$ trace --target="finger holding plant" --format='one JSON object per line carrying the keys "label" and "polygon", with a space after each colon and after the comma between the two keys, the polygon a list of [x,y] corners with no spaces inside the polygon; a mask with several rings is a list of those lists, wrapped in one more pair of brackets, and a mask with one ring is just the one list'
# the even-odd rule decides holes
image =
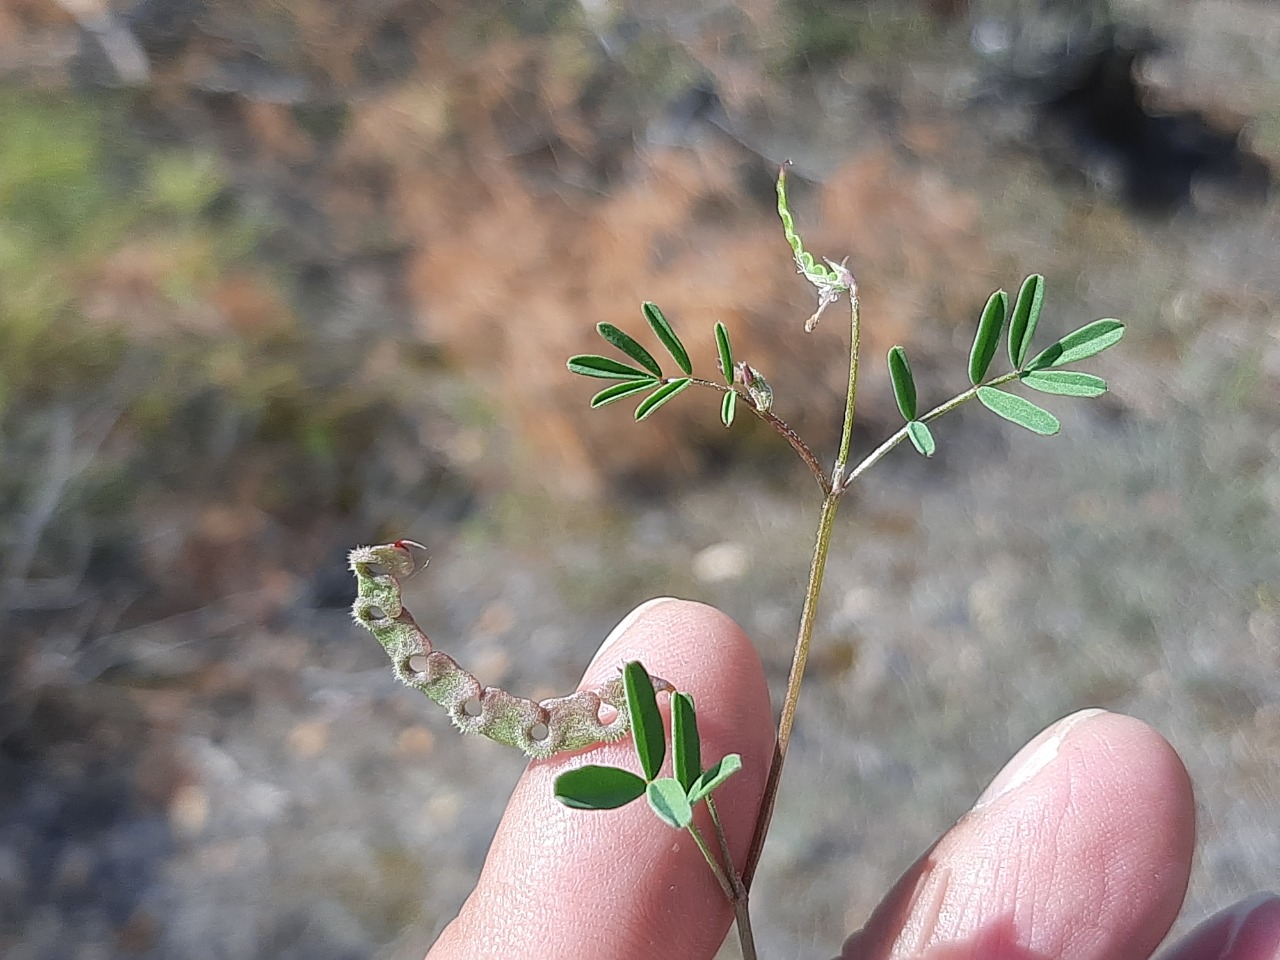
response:
{"label": "finger holding plant", "polygon": [[[623,381],[596,394],[591,406],[602,406],[638,393],[653,391],[636,407],[635,418],[642,421],[691,385],[721,392],[721,423],[730,428],[739,401],[775,429],[808,465],[824,494],[813,558],[779,729],[777,748],[753,845],[741,877],[749,889],[768,828],[790,737],[813,630],[834,518],[841,498],[861,475],[906,439],[925,457],[933,456],[938,446],[930,424],[973,398],[995,414],[1034,433],[1047,437],[1060,431],[1060,422],[1052,413],[1006,388],[1019,383],[1041,393],[1093,398],[1106,392],[1106,382],[1092,374],[1060,368],[1092,357],[1121,340],[1125,327],[1115,319],[1101,319],[1079,328],[1031,357],[1030,350],[1044,303],[1044,278],[1036,273],[1023,280],[1011,314],[1006,291],[993,292],[981,314],[968,360],[969,388],[921,413],[917,387],[904,347],[896,346],[889,351],[888,364],[894,397],[905,424],[850,468],[850,450],[858,374],[861,321],[856,281],[844,263],[818,259],[805,249],[788,206],[785,165],[777,180],[778,211],[799,273],[817,290],[818,308],[804,325],[811,333],[823,312],[843,295],[849,299],[851,323],[848,385],[842,434],[836,461],[828,473],[810,448],[774,411],[775,398],[771,387],[748,361],[736,359],[728,329],[718,321],[713,328],[723,383],[694,376],[688,353],[669,322],[655,304],[645,303],[643,312],[653,330],[681,369],[681,377],[667,378],[656,360],[635,340],[612,325],[600,324],[599,333],[644,370],[598,355],[573,356],[567,363],[571,373]],[[1004,335],[1011,370],[993,375],[990,371]]]}
{"label": "finger holding plant", "polygon": [[[701,756],[701,743],[692,696],[683,692],[672,693],[670,751],[674,776],[659,777],[667,752],[667,738],[651,678],[641,663],[632,660],[623,667],[627,712],[642,776],[623,768],[588,764],[560,775],[555,782],[555,795],[565,806],[586,810],[607,810],[619,808],[644,797],[655,816],[672,829],[688,831],[728,900],[734,905],[744,956],[755,956],[748,914],[748,891],[734,867],[726,835],[711,794],[742,768],[741,756],[734,752],[703,768]],[[714,852],[694,818],[699,803],[705,806],[714,829],[718,850]]]}
{"label": "finger holding plant", "polygon": [[[797,270],[816,291],[817,307],[804,326],[811,333],[825,310],[846,296],[850,307],[849,372],[842,431],[833,465],[826,469],[810,447],[776,412],[773,388],[753,363],[736,355],[727,326],[717,321],[712,328],[719,368],[717,377],[696,376],[687,348],[658,305],[646,301],[640,309],[647,326],[675,367],[672,371],[635,337],[610,323],[598,323],[597,333],[625,359],[587,353],[568,359],[573,374],[612,382],[590,398],[593,409],[636,397],[635,421],[644,421],[692,387],[718,394],[720,422],[731,429],[741,405],[776,431],[809,468],[822,493],[821,513],[772,760],[749,853],[740,865],[733,862],[712,794],[742,767],[741,757],[733,752],[704,767],[693,699],[668,682],[651,677],[639,662],[626,663],[621,676],[603,688],[536,704],[484,687],[443,654],[432,653],[429,642],[400,605],[397,577],[413,569],[405,543],[354,552],[351,560],[362,590],[355,616],[384,643],[400,678],[445,704],[459,726],[520,747],[536,758],[612,740],[632,730],[640,774],[621,767],[587,764],[558,776],[554,794],[564,805],[583,810],[611,810],[645,798],[650,810],[668,827],[689,833],[734,911],[744,958],[756,960],[747,898],[769,827],[794,723],[837,511],[843,496],[865,472],[906,439],[922,456],[933,457],[938,447],[932,423],[973,398],[1000,417],[1042,437],[1059,433],[1061,423],[1052,413],[1011,389],[1019,384],[1042,394],[1088,398],[1103,395],[1107,383],[1093,374],[1064,368],[1094,356],[1121,340],[1125,327],[1115,319],[1096,320],[1031,354],[1044,300],[1044,277],[1034,273],[1023,281],[1012,306],[1004,289],[993,292],[980,316],[967,363],[968,388],[925,411],[905,348],[894,346],[887,359],[893,393],[904,424],[859,460],[851,459],[852,429],[858,380],[861,320],[856,281],[844,261],[817,258],[804,247],[788,205],[785,166],[777,178],[778,211]],[[662,689],[671,693],[670,748],[655,696]],[[466,706],[477,697],[491,704],[493,721],[471,717]],[[1003,338],[1009,363],[1007,372],[991,373]],[[598,716],[601,704],[617,707],[620,716],[607,723]],[[372,565],[391,565],[390,578],[379,579]],[[672,758],[672,776],[661,776],[667,754]],[[706,819],[699,826],[698,807],[706,807]],[[707,822],[716,841],[708,841]]]}

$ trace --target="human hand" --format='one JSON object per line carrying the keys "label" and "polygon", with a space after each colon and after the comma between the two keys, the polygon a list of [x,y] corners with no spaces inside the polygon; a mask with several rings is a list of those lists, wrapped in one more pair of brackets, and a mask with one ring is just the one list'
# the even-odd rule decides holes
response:
{"label": "human hand", "polygon": [[[845,943],[841,960],[1147,960],[1182,907],[1194,842],[1194,810],[1189,779],[1175,752],[1159,735],[1136,719],[1086,710],[1056,723],[1021,750],[969,811],[900,879],[864,928]],[[430,952],[428,960],[587,960],[650,960],[657,955],[703,960],[713,958],[731,923],[731,908],[688,835],[660,827],[643,804],[592,814],[563,807],[553,797],[554,778],[580,761],[561,757],[531,764],[516,787],[474,892]],[[715,797],[738,866],[745,860],[773,748],[773,718],[763,672],[755,650],[737,625],[715,609],[681,601],[651,601],[622,621],[586,672],[585,685],[603,682],[626,660],[639,659],[657,675],[678,678],[696,700],[705,758],[740,752],[744,767]],[[1280,960],[1280,897],[1248,900],[1216,915],[1161,956],[1161,960]],[[591,762],[632,765],[632,747],[628,742],[593,748]]]}

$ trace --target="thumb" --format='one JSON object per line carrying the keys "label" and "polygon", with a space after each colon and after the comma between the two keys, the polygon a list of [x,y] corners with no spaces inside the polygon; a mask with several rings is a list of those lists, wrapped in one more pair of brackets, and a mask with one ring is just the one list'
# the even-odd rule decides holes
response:
{"label": "thumb", "polygon": [[[640,801],[614,811],[583,811],[564,807],[552,796],[555,777],[586,762],[639,769],[630,737],[620,742],[531,764],[519,781],[500,824],[476,889],[430,951],[429,960],[478,960],[519,957],[523,960],[585,960],[602,956],[632,960],[675,952],[692,960],[711,960],[733,919],[731,908],[689,834],[666,826]],[[747,637],[731,619],[713,608],[685,601],[655,600],[637,609],[614,630],[587,671],[582,686],[595,686],[612,677],[627,660],[640,660],[653,675],[663,677],[696,699],[704,765],[734,751],[742,755],[744,769],[716,793],[716,802],[737,866],[745,859],[771,758],[774,734],[768,692],[759,658]]]}

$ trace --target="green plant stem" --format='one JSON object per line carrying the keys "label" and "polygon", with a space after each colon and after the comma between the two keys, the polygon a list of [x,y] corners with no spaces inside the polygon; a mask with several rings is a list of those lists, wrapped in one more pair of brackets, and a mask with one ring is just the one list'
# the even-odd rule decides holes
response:
{"label": "green plant stem", "polygon": [[[713,819],[724,853],[728,876],[714,856],[696,824],[690,823],[687,828],[717,880],[727,900],[732,904],[735,914],[735,924],[738,932],[744,960],[758,960],[750,921],[747,891],[732,866],[722,828],[717,817],[713,812]],[[710,798],[706,799],[711,810]]]}
{"label": "green plant stem", "polygon": [[[908,427],[905,425],[888,438],[859,463],[844,479],[840,489],[842,493],[846,490],[867,470],[908,437]],[[1015,371],[999,376],[967,390],[929,411],[918,419],[924,422],[929,422],[938,418],[977,396],[977,391],[982,387],[994,387],[1018,379],[1019,374]]]}
{"label": "green plant stem", "polygon": [[825,567],[840,499],[847,488],[842,479],[850,450],[857,385],[860,338],[860,308],[855,289],[851,294],[851,330],[849,372],[844,419],[840,445],[831,479],[823,500],[809,578],[775,743],[775,748],[755,830],[742,877],[743,884],[749,890],[761,855],[772,817],[794,723],[799,696],[816,621],[817,606],[825,573]]}
{"label": "green plant stem", "polygon": [[749,892],[741,877],[733,867],[733,862],[726,835],[713,799],[709,794],[705,799],[716,833],[733,892],[732,902],[735,910],[735,918],[744,960],[753,960],[757,957],[749,911]]}
{"label": "green plant stem", "polygon": [[691,822],[686,828],[693,838],[720,885],[726,898],[732,902],[735,898],[733,887],[726,875],[724,870],[716,859],[697,826]]}
{"label": "green plant stem", "polygon": [[743,960],[758,960],[751,923],[747,896],[733,900],[735,915],[735,925],[738,932]]}
{"label": "green plant stem", "polygon": [[[840,499],[856,479],[909,436],[906,424],[887,439],[845,476],[844,468],[847,463],[856,390],[859,338],[859,313],[856,297],[853,302],[850,372],[844,428],[830,487],[823,501],[809,579],[780,720],[774,753],[751,846],[742,876],[742,882],[749,891],[757,868],[774,810],[816,619],[816,610],[823,580],[834,522]],[[929,423],[974,398],[980,387],[994,387],[1017,379],[1019,374],[1015,371],[974,386],[931,410],[918,419]]]}
{"label": "green plant stem", "polygon": [[773,757],[752,842],[743,872],[743,883],[749,889],[757,867],[772,817],[795,716],[800,688],[808,658],[816,617],[816,612],[835,518],[843,489],[828,494],[823,501],[809,579],[783,705]]}

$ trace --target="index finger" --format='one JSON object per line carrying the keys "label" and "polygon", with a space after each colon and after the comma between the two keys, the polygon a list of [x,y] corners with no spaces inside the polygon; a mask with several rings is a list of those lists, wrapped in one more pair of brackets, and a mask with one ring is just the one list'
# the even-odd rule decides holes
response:
{"label": "index finger", "polygon": [[[553,798],[556,776],[585,762],[639,769],[630,737],[620,742],[531,764],[519,781],[496,834],[477,887],[431,951],[430,960],[478,960],[501,957],[640,960],[661,953],[696,959],[713,957],[731,923],[732,909],[691,837],[660,822],[642,800],[612,812],[567,809]],[[586,672],[583,686],[593,686],[613,677],[624,662],[635,659],[695,698],[704,764],[734,752],[742,755],[744,769],[716,792],[716,803],[737,866],[745,860],[773,749],[774,729],[768,692],[759,658],[747,637],[731,619],[713,608],[685,601],[663,600],[645,604],[618,626]]]}

